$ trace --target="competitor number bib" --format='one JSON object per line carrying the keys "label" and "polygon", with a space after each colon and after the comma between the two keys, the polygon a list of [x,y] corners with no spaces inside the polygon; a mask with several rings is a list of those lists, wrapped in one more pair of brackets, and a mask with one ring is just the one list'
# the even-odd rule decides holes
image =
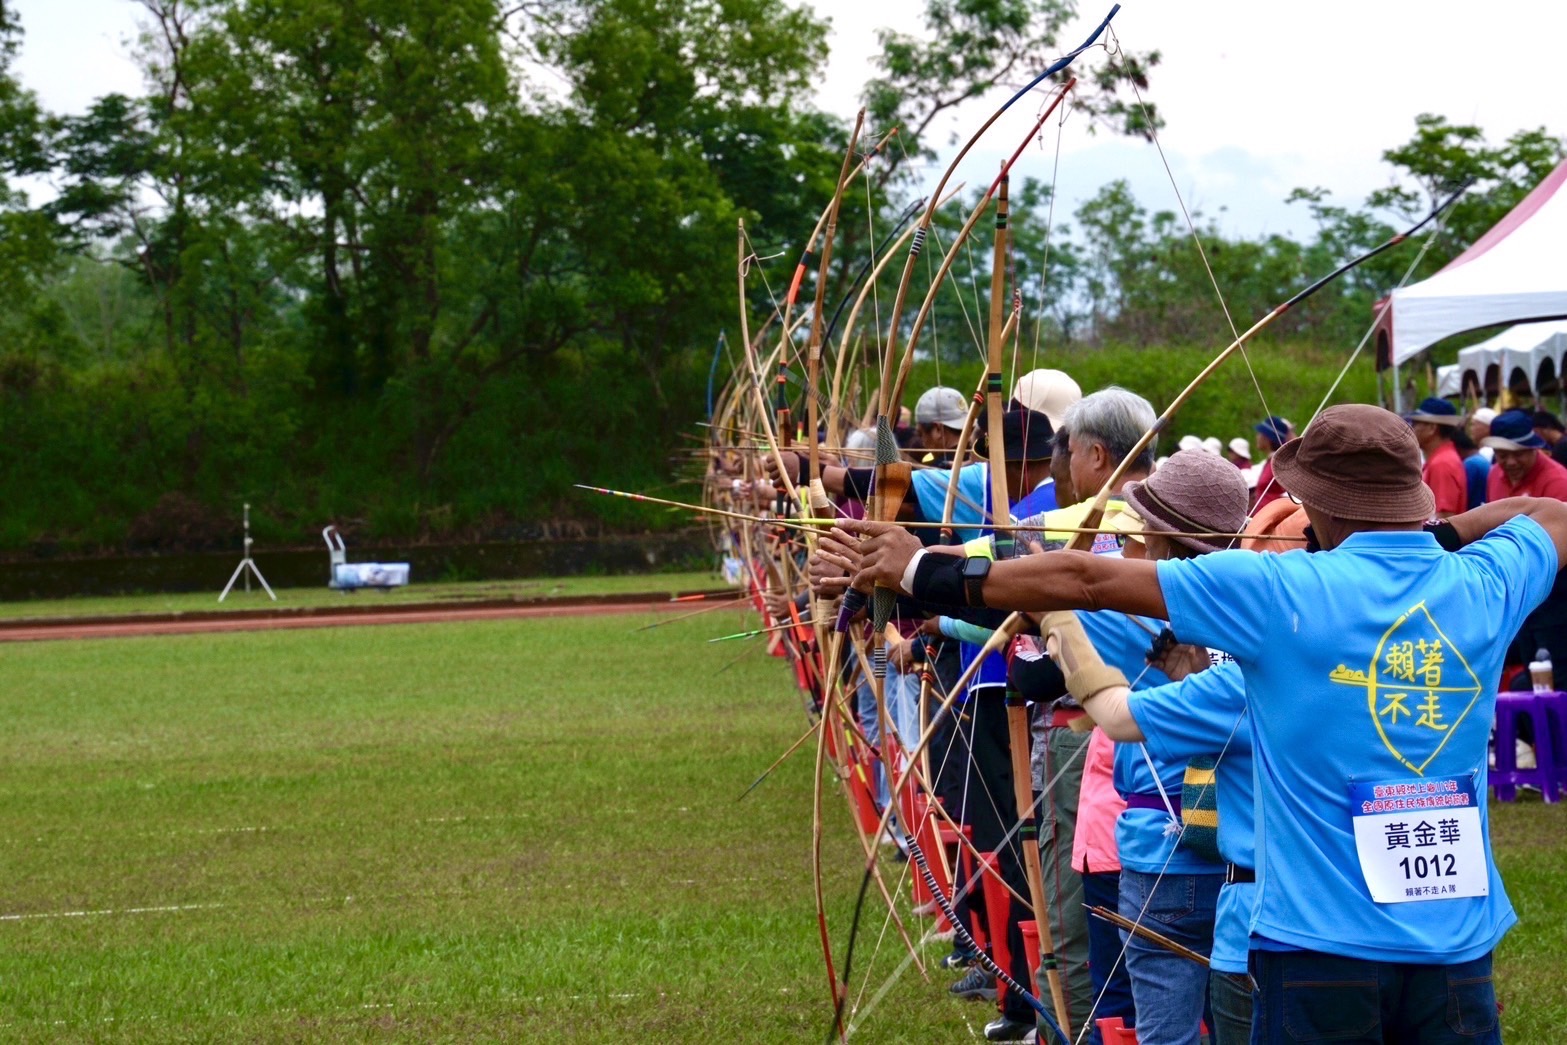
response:
{"label": "competitor number bib", "polygon": [[1357,854],[1364,878],[1375,903],[1391,903],[1487,896],[1489,878],[1473,776],[1350,784],[1350,792]]}

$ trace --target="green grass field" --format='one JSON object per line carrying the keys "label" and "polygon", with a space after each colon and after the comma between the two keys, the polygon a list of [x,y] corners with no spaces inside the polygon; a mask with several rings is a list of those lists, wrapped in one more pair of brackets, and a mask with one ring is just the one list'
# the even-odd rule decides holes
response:
{"label": "green grass field", "polygon": [[361,591],[350,595],[321,586],[276,590],[276,603],[257,587],[248,593],[238,589],[220,604],[215,593],[158,593],[124,596],[102,596],[8,602],[0,602],[0,620],[47,619],[69,617],[246,611],[311,607],[344,608],[417,603],[454,603],[488,600],[535,600],[566,597],[643,593],[661,594],[725,588],[720,576],[711,571],[605,576],[583,576],[472,582],[415,584],[387,591]]}
{"label": "green grass field", "polygon": [[[11,1041],[474,1041],[478,1040],[823,1041],[830,1021],[809,875],[810,753],[795,757],[741,804],[735,798],[807,725],[785,667],[752,643],[706,644],[700,640],[742,627],[739,611],[724,610],[644,632],[648,617],[620,616],[9,645],[0,706],[0,843],[5,855],[0,930],[0,1039]],[[1524,922],[1505,944],[1498,969],[1510,1042],[1552,1042],[1566,1021],[1563,809],[1534,803],[1496,808],[1498,852]],[[991,1010],[947,999],[948,974],[896,976],[902,944],[868,916],[855,958],[856,1041],[973,1040]],[[860,861],[843,801],[829,795],[826,849],[830,914],[840,967]]]}

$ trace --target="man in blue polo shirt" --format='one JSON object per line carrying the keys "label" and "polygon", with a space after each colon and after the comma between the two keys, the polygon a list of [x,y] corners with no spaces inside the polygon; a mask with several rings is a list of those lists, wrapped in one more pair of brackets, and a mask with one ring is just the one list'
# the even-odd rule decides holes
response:
{"label": "man in blue polo shirt", "polygon": [[[1151,920],[1161,933],[1205,956],[1212,950],[1217,905],[1225,867],[1214,858],[1181,844],[1181,789],[1190,755],[1172,759],[1149,746],[1118,742],[1114,758],[1115,789],[1127,803],[1115,826],[1120,865],[1119,914],[1137,921]],[[1145,481],[1128,483],[1123,494],[1147,532],[1136,544],[1150,560],[1172,560],[1213,554],[1230,541],[1182,533],[1237,533],[1247,518],[1248,492],[1238,470],[1220,457],[1199,449],[1179,451]],[[1208,970],[1136,935],[1125,940],[1124,952],[1136,1004],[1138,1038],[1147,1045],[1197,1045],[1208,989]],[[1113,612],[1078,613],[1081,628],[1102,660],[1134,678],[1132,689],[1150,690],[1171,680],[1144,658],[1165,622]]]}
{"label": "man in blue polo shirt", "polygon": [[[1165,664],[1180,681],[1135,692],[1125,689],[1101,689],[1089,683],[1085,710],[1118,746],[1141,742],[1160,763],[1179,764],[1204,756],[1217,760],[1213,770],[1218,812],[1217,845],[1226,863],[1225,882],[1218,896],[1207,987],[1216,1045],[1243,1045],[1250,1040],[1252,1024],[1252,985],[1248,972],[1249,931],[1255,888],[1255,849],[1252,739],[1240,667],[1233,661],[1228,661],[1184,675]],[[1072,690],[1083,693],[1085,672],[1103,668],[1105,662],[1084,634],[1079,642],[1073,633],[1080,628],[1074,615],[1052,614],[1043,623]],[[1199,650],[1203,667],[1208,665],[1207,650]]]}
{"label": "man in blue polo shirt", "polygon": [[923,598],[974,597],[988,606],[1032,611],[1105,606],[1170,620],[1180,640],[1230,652],[1241,666],[1254,733],[1258,803],[1258,879],[1250,963],[1259,987],[1254,1040],[1500,1042],[1490,961],[1493,948],[1516,920],[1491,857],[1485,803],[1487,739],[1506,641],[1547,593],[1567,553],[1567,503],[1520,497],[1488,504],[1424,531],[1433,508],[1412,434],[1400,418],[1374,406],[1333,406],[1275,456],[1277,478],[1304,506],[1323,552],[1262,556],[1229,552],[1155,564],[1066,553],[997,563],[980,583],[946,558],[921,554],[889,526],[854,524],[846,528],[865,536],[859,586],[891,582]]}

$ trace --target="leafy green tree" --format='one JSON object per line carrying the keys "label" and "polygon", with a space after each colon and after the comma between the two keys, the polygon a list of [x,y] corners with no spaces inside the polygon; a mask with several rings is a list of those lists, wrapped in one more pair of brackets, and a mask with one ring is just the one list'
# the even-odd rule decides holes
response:
{"label": "leafy green tree", "polygon": [[0,3],[0,175],[6,180],[0,186],[0,296],[9,303],[0,326],[0,388],[29,391],[45,380],[58,360],[51,356],[49,337],[39,336],[38,323],[52,328],[60,319],[47,301],[38,300],[39,287],[58,264],[58,246],[52,221],[29,206],[25,194],[12,187],[10,179],[43,173],[48,169],[46,121],[33,93],[20,85],[12,68],[22,40],[21,26],[12,7]]}
{"label": "leafy green tree", "polygon": [[1562,138],[1550,135],[1543,127],[1514,132],[1500,146],[1487,143],[1483,131],[1475,125],[1452,124],[1443,116],[1424,114],[1417,117],[1415,133],[1407,143],[1383,152],[1383,159],[1400,171],[1403,181],[1368,196],[1367,208],[1391,210],[1405,220],[1414,219],[1467,182],[1472,186],[1444,218],[1441,239],[1432,252],[1427,271],[1434,271],[1496,223],[1567,155]]}
{"label": "leafy green tree", "polygon": [[[876,61],[882,73],[867,84],[864,98],[876,125],[900,128],[901,154],[928,160],[936,155],[930,132],[944,115],[1000,85],[1016,90],[1044,69],[1049,58],[1079,43],[1061,39],[1062,28],[1078,14],[1078,4],[1072,0],[928,0],[924,11],[925,33],[918,37],[885,29],[878,34],[882,50]],[[1145,135],[1162,125],[1153,106],[1139,104],[1131,90],[1123,97],[1121,87],[1146,89],[1148,71],[1159,62],[1158,52],[1119,55],[1116,61],[1102,63],[1086,82],[1080,83],[1071,105],[1123,133]],[[892,167],[882,177],[889,180],[898,170]],[[1078,75],[1075,67],[1061,76]]]}

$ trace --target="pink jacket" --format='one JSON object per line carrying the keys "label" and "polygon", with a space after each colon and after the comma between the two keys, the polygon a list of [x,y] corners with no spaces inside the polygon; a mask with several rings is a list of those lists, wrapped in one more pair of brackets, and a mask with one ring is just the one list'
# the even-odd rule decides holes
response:
{"label": "pink jacket", "polygon": [[1094,728],[1086,752],[1072,853],[1072,867],[1081,873],[1118,872],[1121,868],[1116,840],[1116,823],[1126,804],[1116,791],[1113,778],[1115,744],[1100,728]]}

